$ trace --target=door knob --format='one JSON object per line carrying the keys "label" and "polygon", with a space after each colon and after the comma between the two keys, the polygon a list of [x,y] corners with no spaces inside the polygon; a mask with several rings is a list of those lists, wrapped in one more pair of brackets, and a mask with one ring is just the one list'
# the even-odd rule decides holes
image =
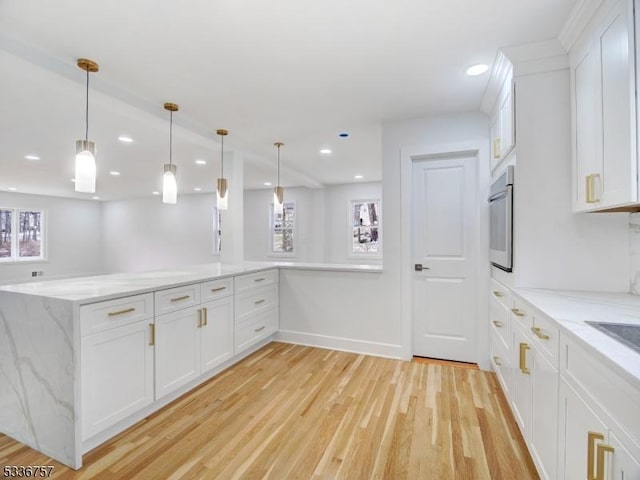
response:
{"label": "door knob", "polygon": [[415,271],[418,271],[429,270],[429,267],[424,266],[421,264],[415,264],[414,267]]}

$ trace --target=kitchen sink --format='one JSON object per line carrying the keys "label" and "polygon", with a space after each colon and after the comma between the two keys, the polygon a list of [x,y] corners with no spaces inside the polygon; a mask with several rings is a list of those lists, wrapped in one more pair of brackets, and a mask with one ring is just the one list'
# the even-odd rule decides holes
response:
{"label": "kitchen sink", "polygon": [[599,330],[607,335],[639,353],[640,353],[640,325],[616,323],[598,322],[593,322],[587,321],[586,323]]}

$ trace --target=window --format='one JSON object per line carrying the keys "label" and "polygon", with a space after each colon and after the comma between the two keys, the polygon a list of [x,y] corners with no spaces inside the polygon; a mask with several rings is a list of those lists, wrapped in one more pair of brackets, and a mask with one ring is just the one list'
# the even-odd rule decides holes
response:
{"label": "window", "polygon": [[0,208],[0,262],[6,262],[44,260],[45,256],[45,242],[44,215],[42,211],[10,208]]}
{"label": "window", "polygon": [[272,234],[271,251],[275,254],[287,254],[291,255],[295,254],[296,207],[294,203],[283,203],[283,214],[276,214],[272,213]]}
{"label": "window", "polygon": [[380,207],[380,200],[375,200],[371,201],[368,200],[364,201],[352,201],[350,211],[351,233],[351,248],[350,253],[354,256],[380,256],[382,253],[381,236]]}

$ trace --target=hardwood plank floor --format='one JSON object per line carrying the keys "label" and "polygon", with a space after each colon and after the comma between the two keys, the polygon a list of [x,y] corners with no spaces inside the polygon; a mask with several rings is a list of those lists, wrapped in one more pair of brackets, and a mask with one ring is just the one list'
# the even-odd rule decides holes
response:
{"label": "hardwood plank floor", "polygon": [[537,474],[494,375],[488,372],[433,363],[415,363],[279,343],[272,343],[86,455],[83,469],[75,472],[0,434],[0,465],[55,465],[55,479],[282,479],[506,479],[537,479]]}

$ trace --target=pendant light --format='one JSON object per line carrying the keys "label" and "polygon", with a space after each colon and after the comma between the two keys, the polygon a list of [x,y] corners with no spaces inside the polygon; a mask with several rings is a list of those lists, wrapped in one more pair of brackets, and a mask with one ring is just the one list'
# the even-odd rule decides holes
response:
{"label": "pendant light", "polygon": [[76,141],[75,174],[75,191],[86,193],[95,193],[96,187],[96,164],[95,159],[97,151],[95,143],[88,140],[89,116],[89,73],[99,72],[99,67],[97,63],[89,59],[81,58],[77,60],[77,66],[86,72],[86,98],[85,121],[85,139]]}
{"label": "pendant light", "polygon": [[171,103],[164,103],[164,109],[170,112],[170,126],[169,159],[169,164],[164,164],[163,185],[163,203],[168,204],[177,204],[177,189],[176,174],[177,170],[176,165],[172,164],[172,136],[173,116],[173,112],[177,112],[179,108],[177,104]]}
{"label": "pendant light", "polygon": [[216,205],[218,210],[228,210],[228,187],[227,180],[224,176],[224,162],[223,158],[224,152],[224,137],[228,135],[228,131],[224,129],[219,129],[215,132],[221,137],[221,171],[220,178],[217,179],[217,188],[216,193],[217,201]]}
{"label": "pendant light", "polygon": [[275,142],[274,144],[277,148],[277,182],[274,188],[274,196],[273,200],[274,210],[274,215],[283,215],[284,208],[283,204],[284,200],[284,188],[280,186],[280,148],[285,144],[281,142]]}

